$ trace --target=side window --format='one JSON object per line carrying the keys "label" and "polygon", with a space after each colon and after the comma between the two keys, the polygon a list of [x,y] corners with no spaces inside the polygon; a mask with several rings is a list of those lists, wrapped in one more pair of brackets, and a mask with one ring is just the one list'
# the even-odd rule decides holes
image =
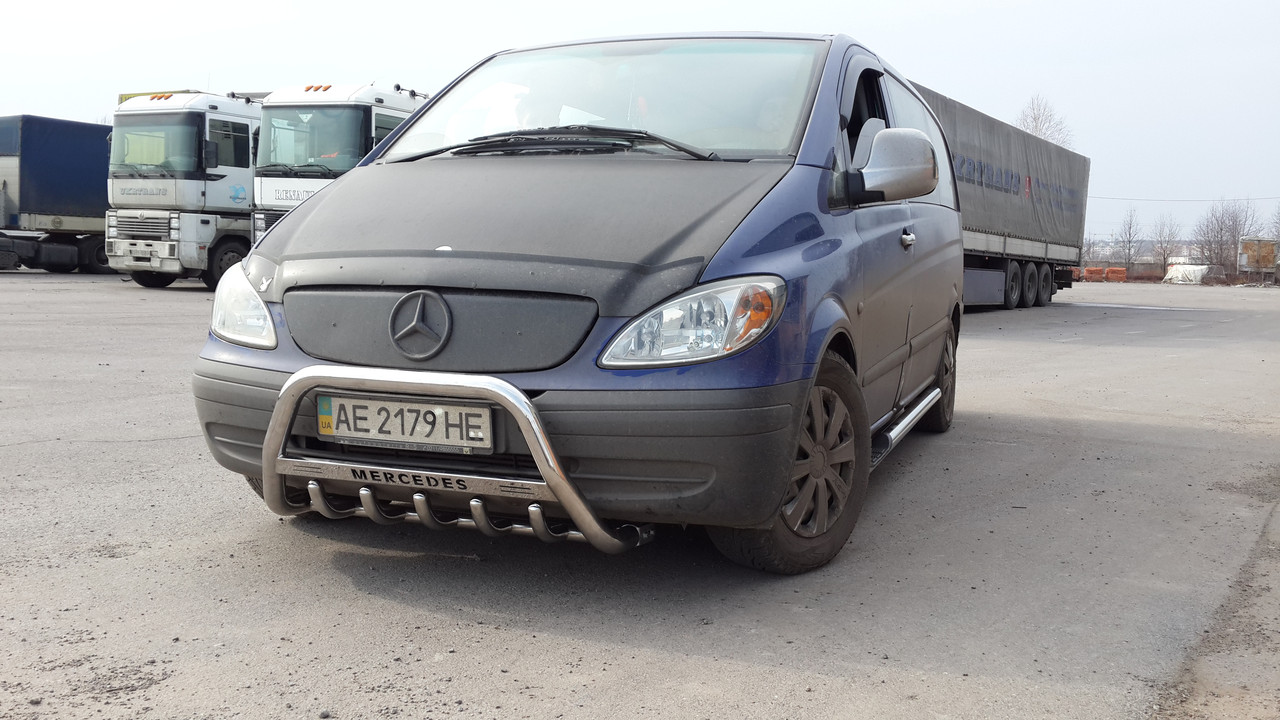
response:
{"label": "side window", "polygon": [[374,112],[374,138],[375,144],[382,141],[388,135],[401,123],[404,118],[381,113]]}
{"label": "side window", "polygon": [[218,166],[228,166],[246,168],[250,167],[250,136],[248,124],[218,119],[210,119],[208,123],[209,127],[208,135],[210,140],[216,144],[218,151]]}
{"label": "side window", "polygon": [[843,130],[843,137],[840,144],[842,149],[836,156],[829,202],[832,207],[843,207],[849,204],[847,188],[844,182],[844,171],[864,166],[871,139],[876,130],[886,127],[887,117],[880,81],[881,73],[877,70],[868,68],[866,62],[856,56],[851,62],[846,72],[841,107],[848,110],[848,124]]}
{"label": "side window", "polygon": [[886,84],[894,115],[894,126],[918,129],[925,133],[934,146],[939,168],[939,178],[937,186],[933,192],[919,200],[956,208],[956,195],[947,147],[943,133],[925,104],[895,78],[889,78]]}

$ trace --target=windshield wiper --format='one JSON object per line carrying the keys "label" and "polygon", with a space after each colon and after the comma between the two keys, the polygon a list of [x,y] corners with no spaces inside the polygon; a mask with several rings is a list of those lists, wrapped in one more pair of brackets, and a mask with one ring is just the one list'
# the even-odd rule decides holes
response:
{"label": "windshield wiper", "polygon": [[326,165],[317,163],[306,163],[293,166],[293,170],[299,177],[308,174],[313,174],[323,178],[335,178],[339,176],[333,169]]}
{"label": "windshield wiper", "polygon": [[140,171],[137,165],[126,163],[112,163],[111,176],[115,178],[124,177],[141,177]]}
{"label": "windshield wiper", "polygon": [[257,174],[265,176],[290,177],[296,176],[293,166],[282,163],[270,163],[257,166]]}
{"label": "windshield wiper", "polygon": [[557,150],[580,149],[584,148],[599,151],[613,151],[630,149],[631,143],[621,138],[601,138],[563,133],[548,133],[536,129],[511,131],[476,137],[465,142],[433,149],[390,161],[395,163],[410,162],[446,153],[473,154],[488,152],[499,152],[552,149]]}
{"label": "windshield wiper", "polygon": [[567,125],[562,126],[511,131],[476,137],[466,142],[425,151],[394,160],[389,162],[410,162],[446,153],[480,153],[494,151],[579,148],[585,146],[590,149],[607,150],[629,149],[639,142],[657,143],[686,154],[700,160],[720,160],[719,155],[647,131],[641,130],[590,125]]}
{"label": "windshield wiper", "polygon": [[621,128],[588,124],[576,124],[536,129],[527,133],[559,135],[570,133],[574,135],[604,138],[613,138],[637,141],[647,141],[660,144],[677,151],[682,152],[700,160],[718,161],[722,159],[713,151],[709,151],[642,129]]}

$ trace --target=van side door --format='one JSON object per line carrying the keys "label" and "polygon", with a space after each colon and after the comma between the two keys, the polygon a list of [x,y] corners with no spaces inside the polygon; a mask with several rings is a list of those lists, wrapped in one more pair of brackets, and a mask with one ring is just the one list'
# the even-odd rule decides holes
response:
{"label": "van side door", "polygon": [[933,383],[945,333],[951,321],[951,311],[959,304],[963,271],[963,251],[962,236],[952,164],[942,130],[926,104],[898,78],[887,75],[883,80],[889,101],[892,126],[922,130],[933,144],[938,167],[938,184],[930,194],[911,199],[912,263],[908,276],[912,294],[912,308],[907,329],[909,352],[904,372],[901,402],[907,404]]}
{"label": "van side door", "polygon": [[[911,224],[910,207],[904,202],[882,202],[854,205],[844,184],[835,182],[829,201],[833,220],[841,235],[859,244],[853,256],[860,279],[860,297],[845,299],[853,320],[857,371],[873,427],[893,412],[899,396],[903,366],[908,357],[907,331],[913,297],[909,277],[912,268],[913,248],[901,241]],[[842,136],[837,146],[836,177],[843,177],[842,169],[856,170],[866,165],[871,139],[877,130],[885,128],[889,119],[883,87],[884,72],[879,62],[867,52],[855,47],[849,58],[841,91]]]}

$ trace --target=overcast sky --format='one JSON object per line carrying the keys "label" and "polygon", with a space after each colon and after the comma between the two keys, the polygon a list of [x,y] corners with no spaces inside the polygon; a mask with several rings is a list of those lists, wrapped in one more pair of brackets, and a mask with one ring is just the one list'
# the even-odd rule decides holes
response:
{"label": "overcast sky", "polygon": [[395,83],[432,93],[479,59],[496,50],[557,41],[641,33],[722,30],[790,31],[847,34],[867,45],[911,79],[1011,124],[1034,94],[1046,97],[1074,133],[1074,149],[1092,159],[1086,233],[1106,238],[1132,206],[1145,226],[1167,212],[1182,224],[1185,236],[1214,200],[1251,199],[1264,221],[1274,216],[1280,196],[1280,1],[1266,0],[1130,2],[1126,0],[1035,1],[895,0],[883,1],[744,0],[717,4],[679,0],[515,2],[511,1],[382,3],[270,0],[253,3],[89,3],[45,0],[10,4],[3,13],[5,53],[0,78],[0,115],[33,114],[93,122],[109,122],[117,94],[158,90],[261,91],[306,84]]}

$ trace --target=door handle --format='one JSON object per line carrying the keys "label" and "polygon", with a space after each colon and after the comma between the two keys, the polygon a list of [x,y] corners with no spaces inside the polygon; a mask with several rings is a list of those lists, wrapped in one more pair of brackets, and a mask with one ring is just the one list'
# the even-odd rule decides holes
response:
{"label": "door handle", "polygon": [[904,230],[901,236],[901,243],[904,249],[908,249],[916,242],[916,236],[911,232]]}

